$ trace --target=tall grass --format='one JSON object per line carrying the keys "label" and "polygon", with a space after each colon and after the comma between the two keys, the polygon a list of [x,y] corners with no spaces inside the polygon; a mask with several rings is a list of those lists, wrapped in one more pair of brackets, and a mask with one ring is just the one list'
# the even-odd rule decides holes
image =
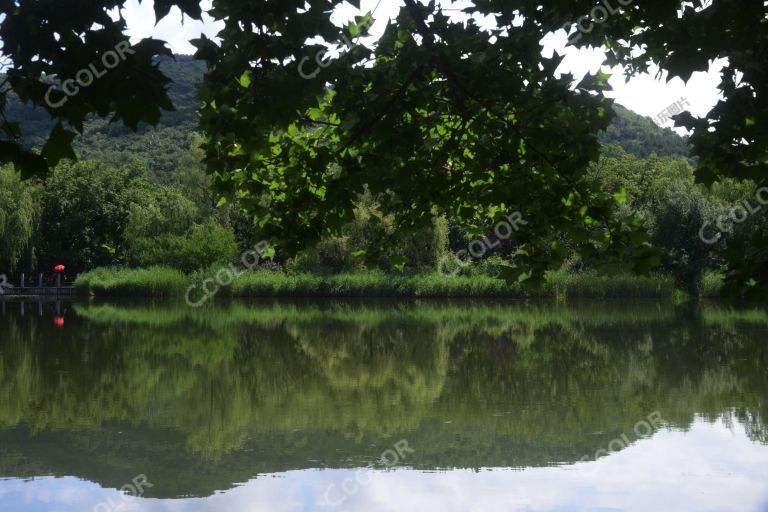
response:
{"label": "tall grass", "polygon": [[547,273],[546,288],[557,297],[581,298],[670,298],[674,296],[675,290],[674,278],[658,275],[647,277],[624,274],[612,276],[599,275],[591,272],[569,273],[562,271]]}
{"label": "tall grass", "polygon": [[410,276],[389,275],[381,272],[364,272],[323,276],[308,274],[297,274],[291,275],[261,271],[247,274],[233,284],[231,292],[233,296],[256,297],[414,297],[418,298],[435,297],[524,297],[528,295],[517,286],[510,286],[500,280],[489,277],[463,277],[447,278],[434,274]]}
{"label": "tall grass", "polygon": [[115,297],[116,296],[158,297],[183,297],[184,291],[189,284],[189,279],[180,271],[164,267],[151,267],[142,269],[99,268],[80,275],[74,284],[77,294]]}
{"label": "tall grass", "polygon": [[[634,276],[601,276],[589,273],[569,274],[562,272],[548,273],[544,288],[533,292],[488,276],[467,276],[445,277],[435,274],[428,274],[408,276],[387,274],[382,272],[358,272],[333,275],[297,274],[261,270],[245,274],[234,280],[230,286],[218,287],[217,295],[239,297],[340,297],[359,298],[363,297],[458,298],[521,298],[544,297],[595,298],[670,298],[674,296],[674,284],[672,279],[660,276],[647,278]],[[185,290],[192,286],[200,288],[203,277],[216,275],[213,273],[197,273],[190,278],[175,270],[159,267],[138,270],[105,268],[92,271],[80,276],[75,284],[79,292],[100,296],[184,297]]]}

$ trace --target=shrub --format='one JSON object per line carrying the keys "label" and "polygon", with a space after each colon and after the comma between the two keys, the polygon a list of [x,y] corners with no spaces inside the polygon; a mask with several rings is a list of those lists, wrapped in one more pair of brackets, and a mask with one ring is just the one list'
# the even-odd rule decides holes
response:
{"label": "shrub", "polygon": [[288,267],[292,272],[310,272],[314,273],[341,272],[346,272],[361,269],[362,265],[360,261],[352,256],[352,251],[349,247],[349,238],[345,236],[337,238],[323,240],[313,249],[302,252],[295,258],[289,262]]}
{"label": "shrub", "polygon": [[725,276],[722,272],[712,271],[708,271],[702,276],[700,286],[700,293],[702,297],[715,297],[719,296],[724,285]]}
{"label": "shrub", "polygon": [[186,273],[191,273],[201,268],[205,268],[218,264],[225,264],[237,258],[238,246],[232,229],[224,228],[213,222],[209,222],[203,225],[194,226],[188,235],[163,235],[158,237],[143,239],[136,241],[133,251],[134,255],[132,263],[138,266],[163,266],[178,269]]}

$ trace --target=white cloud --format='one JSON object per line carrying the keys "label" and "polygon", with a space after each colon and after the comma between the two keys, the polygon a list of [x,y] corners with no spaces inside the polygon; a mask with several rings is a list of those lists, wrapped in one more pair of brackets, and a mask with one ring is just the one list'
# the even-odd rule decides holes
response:
{"label": "white cloud", "polygon": [[[652,73],[636,75],[627,81],[621,69],[603,66],[604,55],[601,49],[578,49],[572,46],[566,46],[567,36],[563,29],[556,33],[548,35],[542,42],[544,46],[543,54],[548,57],[555,51],[566,56],[558,71],[562,73],[570,72],[578,79],[587,73],[595,73],[599,70],[613,74],[609,82],[613,90],[606,95],[615,99],[619,103],[639,114],[654,118],[672,104],[684,97],[690,105],[685,108],[696,116],[705,116],[719,100],[720,93],[717,87],[720,81],[719,72],[727,59],[721,59],[711,64],[708,72],[695,72],[686,84],[679,77],[667,82],[667,73],[657,77],[658,68],[652,69]],[[671,121],[664,126],[673,127]]]}

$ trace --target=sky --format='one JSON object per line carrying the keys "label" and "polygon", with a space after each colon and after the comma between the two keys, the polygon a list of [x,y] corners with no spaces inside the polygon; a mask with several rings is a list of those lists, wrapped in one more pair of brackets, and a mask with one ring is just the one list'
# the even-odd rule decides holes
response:
{"label": "sky", "polygon": [[[636,76],[627,82],[620,69],[612,70],[606,67],[601,68],[614,75],[610,82],[614,90],[608,96],[615,98],[617,102],[639,114],[654,118],[675,102],[684,100],[684,108],[696,116],[704,116],[718,101],[719,71],[724,61],[712,63],[708,73],[695,73],[686,84],[679,77],[667,82],[665,78],[649,74]],[[152,0],[127,0],[122,13],[127,22],[129,34],[133,40],[151,36],[167,41],[174,52],[181,54],[191,54],[195,50],[188,41],[204,34],[213,39],[222,26],[205,14],[202,22],[183,18],[177,7],[165,18],[156,25]],[[558,71],[572,73],[577,79],[588,72],[594,73],[600,69],[604,56],[600,49],[578,49],[566,46],[568,36],[563,29],[544,38],[542,53],[549,58],[554,50],[566,56]],[[388,19],[395,16],[402,4],[401,0],[361,0],[361,8],[363,12],[375,10],[376,23],[371,30],[374,35],[382,31]],[[347,4],[334,15],[336,21],[340,22],[360,13],[353,7]],[[453,9],[459,8],[470,0],[449,1],[443,0],[442,4]],[[210,8],[210,0],[202,0],[203,9]],[[668,121],[663,126],[672,127],[672,122]]]}

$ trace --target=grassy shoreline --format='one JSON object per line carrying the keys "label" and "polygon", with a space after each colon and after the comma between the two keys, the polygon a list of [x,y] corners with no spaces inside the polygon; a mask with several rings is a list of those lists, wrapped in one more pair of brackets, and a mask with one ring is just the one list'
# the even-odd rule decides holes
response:
{"label": "grassy shoreline", "polygon": [[[676,296],[673,279],[663,276],[643,277],[626,275],[609,277],[586,273],[579,274],[549,273],[545,285],[541,290],[531,292],[489,276],[470,276],[444,277],[437,274],[429,274],[408,276],[387,274],[380,272],[360,272],[334,275],[290,274],[261,270],[246,273],[225,287],[208,281],[207,288],[216,292],[212,294],[223,297],[274,298],[278,297],[349,298],[375,297],[388,298],[537,298],[552,297],[575,298],[646,298],[667,299]],[[152,297],[187,298],[196,303],[207,295],[202,289],[204,280],[214,278],[215,272],[202,272],[188,276],[177,270],[161,267],[143,269],[100,268],[80,275],[75,284],[77,294],[101,297]]]}

